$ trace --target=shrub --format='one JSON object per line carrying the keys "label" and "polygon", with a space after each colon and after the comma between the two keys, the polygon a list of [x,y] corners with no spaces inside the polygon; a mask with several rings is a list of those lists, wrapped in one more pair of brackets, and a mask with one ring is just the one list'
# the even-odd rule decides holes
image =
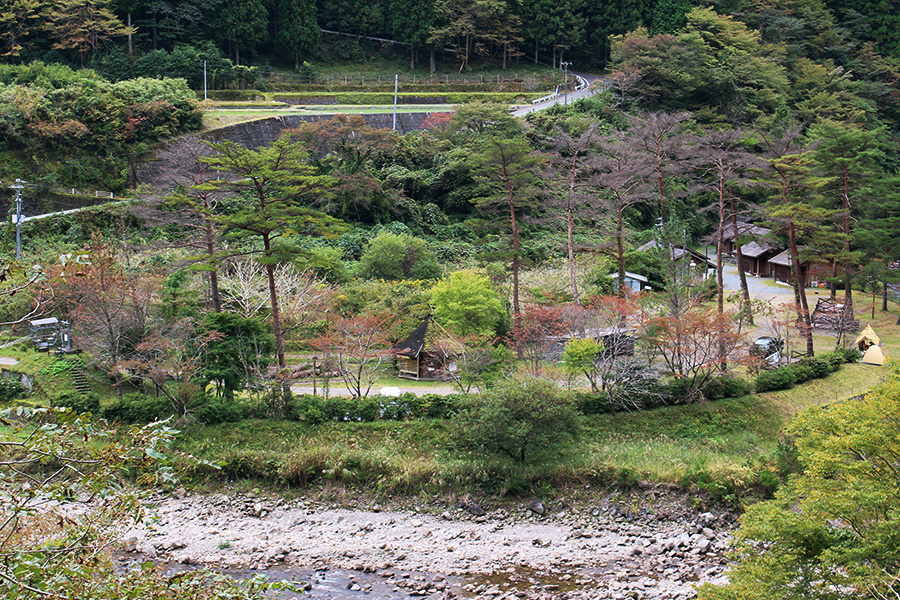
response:
{"label": "shrub", "polygon": [[208,397],[192,412],[199,422],[206,424],[231,423],[240,421],[248,416],[248,411],[247,406],[239,402],[219,397]]}
{"label": "shrub", "polygon": [[103,411],[104,418],[125,423],[147,423],[166,419],[175,412],[171,404],[164,396],[157,396],[140,393],[130,393],[114,399],[106,405]]}
{"label": "shrub", "polygon": [[799,384],[814,379],[815,375],[813,368],[808,365],[800,363],[796,363],[782,368],[784,368],[792,372],[794,376],[794,383]]}
{"label": "shrub", "polygon": [[286,408],[286,418],[304,422],[315,425],[327,420],[348,421],[366,421],[387,420],[398,421],[416,418],[432,418],[441,419],[450,418],[456,411],[458,401],[455,395],[426,394],[420,397],[412,393],[405,393],[397,397],[380,397],[376,396],[363,399],[350,399],[345,397],[333,396],[326,399],[320,396],[302,395],[293,397]]}
{"label": "shrub", "polygon": [[820,357],[809,357],[801,360],[799,364],[807,367],[813,372],[813,378],[821,378],[826,376],[835,370],[829,361],[827,361]]}
{"label": "shrub", "polygon": [[100,403],[99,398],[96,394],[92,393],[83,394],[79,392],[64,392],[53,401],[53,405],[61,407],[67,407],[78,413],[90,413],[96,415],[100,413]]}
{"label": "shrub", "polygon": [[834,354],[840,354],[843,358],[844,363],[857,363],[862,358],[862,354],[855,348],[841,348],[843,349],[836,350]]}
{"label": "shrub", "polygon": [[704,397],[708,400],[718,400],[728,398],[738,398],[752,393],[753,389],[752,383],[742,378],[731,375],[722,375],[712,379],[703,391]]}
{"label": "shrub", "polygon": [[26,389],[20,381],[8,378],[0,378],[0,402],[6,402],[26,396]]}
{"label": "shrub", "polygon": [[757,393],[761,393],[770,391],[774,391],[791,388],[796,382],[796,378],[795,371],[788,367],[783,367],[770,371],[763,371],[756,377],[755,384],[755,389]]}
{"label": "shrub", "polygon": [[383,231],[370,241],[360,258],[359,272],[362,277],[392,280],[411,279],[434,279],[441,276],[442,268],[425,240],[408,235]]}
{"label": "shrub", "polygon": [[323,407],[324,399],[318,396],[307,394],[293,396],[289,399],[285,408],[285,417],[292,420],[303,421],[313,425],[319,424],[325,420]]}
{"label": "shrub", "polygon": [[435,285],[431,291],[431,298],[434,305],[434,317],[437,322],[458,335],[473,335],[490,336],[495,333],[505,314],[505,310],[499,294],[495,291],[488,277],[475,271],[465,270],[451,273],[449,277]]}
{"label": "shrub", "polygon": [[536,378],[505,380],[489,391],[471,400],[453,419],[454,438],[459,446],[467,449],[505,455],[520,463],[531,462],[548,457],[577,435],[580,429],[580,421],[572,395],[561,390],[554,382]]}
{"label": "shrub", "polygon": [[818,358],[826,362],[830,366],[832,371],[837,371],[840,367],[840,366],[846,362],[843,352],[838,351],[822,354]]}
{"label": "shrub", "polygon": [[614,411],[614,406],[610,403],[608,395],[604,392],[575,392],[574,397],[575,405],[580,412],[585,415],[592,415],[608,413]]}

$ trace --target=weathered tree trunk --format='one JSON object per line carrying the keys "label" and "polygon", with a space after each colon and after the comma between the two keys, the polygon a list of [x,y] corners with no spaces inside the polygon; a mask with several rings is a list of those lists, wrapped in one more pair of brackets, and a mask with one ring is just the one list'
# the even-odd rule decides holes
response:
{"label": "weathered tree trunk", "polygon": [[796,237],[796,232],[795,225],[792,218],[789,227],[789,235],[792,271],[793,275],[793,283],[795,298],[798,303],[798,319],[803,323],[804,333],[806,341],[806,348],[807,356],[814,356],[813,340],[810,313],[800,264],[799,253]]}
{"label": "weathered tree trunk", "polygon": [[434,45],[431,45],[429,53],[430,55],[430,74],[434,74],[436,71],[436,53]]}
{"label": "weathered tree trunk", "polygon": [[[282,371],[286,368],[286,363],[284,347],[284,338],[277,295],[275,284],[274,265],[268,262],[265,266],[269,290],[274,332],[276,343],[276,348],[279,370]],[[280,413],[283,409],[285,401],[287,400],[290,393],[290,387],[289,380],[285,377],[281,377],[281,391],[280,402],[277,402],[273,408],[276,413]],[[271,241],[268,234],[263,234],[264,250],[265,257],[270,257],[272,253],[271,245]]]}
{"label": "weathered tree trunk", "polygon": [[209,272],[210,292],[214,312],[221,312],[221,305],[217,273],[217,269],[214,262],[215,254],[213,222],[207,221],[205,228],[207,253],[212,267]]}
{"label": "weathered tree trunk", "polygon": [[616,241],[617,247],[617,261],[619,281],[618,295],[625,296],[625,277],[624,240],[624,208],[620,193],[616,191],[617,201]]}
{"label": "weathered tree trunk", "polygon": [[578,156],[574,155],[570,174],[570,178],[567,202],[567,244],[570,278],[573,294],[573,302],[575,306],[580,306],[580,300],[577,283],[574,249],[574,207],[575,181]]}
{"label": "weathered tree trunk", "polygon": [[753,326],[754,322],[746,274],[742,268],[743,258],[739,241],[739,229],[737,223],[737,219],[733,195],[730,199],[731,209],[732,230],[735,242],[735,250],[738,266],[738,270],[741,289],[741,293],[744,305],[746,308],[746,318],[748,325]]}
{"label": "weathered tree trunk", "polygon": [[849,190],[849,174],[847,165],[843,165],[842,170],[842,206],[844,214],[843,217],[843,232],[845,236],[844,245],[845,257],[844,270],[845,286],[844,317],[848,322],[853,319],[854,315],[852,293],[852,269],[853,267],[850,256],[850,213]]}

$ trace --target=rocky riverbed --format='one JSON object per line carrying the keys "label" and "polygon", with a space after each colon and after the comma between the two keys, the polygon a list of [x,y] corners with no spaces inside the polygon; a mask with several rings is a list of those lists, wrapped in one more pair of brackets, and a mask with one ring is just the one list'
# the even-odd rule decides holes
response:
{"label": "rocky riverbed", "polygon": [[232,571],[261,570],[305,580],[311,598],[390,597],[529,599],[581,598],[588,599],[681,599],[694,597],[697,582],[724,582],[725,556],[735,518],[726,511],[700,512],[689,509],[681,499],[658,490],[638,490],[630,496],[602,495],[578,502],[533,500],[488,510],[467,499],[450,506],[437,500],[425,506],[388,510],[372,504],[362,511],[304,499],[290,501],[247,494],[178,495],[154,498],[154,507],[144,524],[124,534],[124,553],[119,560],[147,556],[170,564],[211,566]]}

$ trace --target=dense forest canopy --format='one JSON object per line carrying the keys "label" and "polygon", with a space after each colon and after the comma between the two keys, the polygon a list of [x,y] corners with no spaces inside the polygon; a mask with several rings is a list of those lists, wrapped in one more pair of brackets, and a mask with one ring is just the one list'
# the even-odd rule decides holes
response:
{"label": "dense forest canopy", "polygon": [[584,0],[350,0],[327,1],[299,0],[71,0],[50,3],[39,0],[12,0],[0,14],[0,54],[7,62],[36,59],[84,64],[118,47],[130,60],[149,52],[212,42],[237,64],[259,62],[297,66],[300,60],[314,57],[340,60],[361,59],[356,40],[321,31],[391,39],[405,44],[414,66],[431,49],[451,48],[457,51],[449,60],[489,57],[501,63],[506,59],[533,60],[556,64],[564,58],[583,70],[605,68],[610,58],[610,38],[645,26],[651,34],[674,34],[686,25],[686,14],[694,7],[709,7],[721,14],[730,14],[760,33],[760,43],[779,47],[786,60],[801,54],[844,66],[867,45],[884,56],[900,57],[900,3],[896,0],[780,0],[772,2],[753,0],[720,0],[700,3],[689,0],[617,0],[609,2],[588,2]]}

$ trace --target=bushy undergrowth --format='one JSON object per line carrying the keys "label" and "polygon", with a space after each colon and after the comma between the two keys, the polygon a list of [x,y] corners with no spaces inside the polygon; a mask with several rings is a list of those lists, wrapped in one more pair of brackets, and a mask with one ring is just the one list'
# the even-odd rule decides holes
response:
{"label": "bushy undergrowth", "polygon": [[325,397],[310,395],[301,395],[293,397],[288,403],[285,416],[289,419],[308,423],[314,425],[327,421],[355,421],[370,422],[378,420],[397,421],[420,418],[447,419],[458,410],[459,396],[431,394],[420,396],[410,393],[406,393],[396,397],[372,397],[361,399],[354,399],[338,396]]}
{"label": "bushy undergrowth", "polygon": [[755,379],[755,389],[757,393],[789,389],[794,385],[825,377],[839,369],[842,364],[859,362],[860,354],[854,349],[841,349],[834,352],[823,354],[819,356],[805,358],[796,363],[769,371],[763,371]]}
{"label": "bushy undergrowth", "polygon": [[[108,420],[126,423],[145,423],[166,419],[174,416],[175,412],[171,402],[165,396],[139,393],[135,392],[111,399],[102,410],[102,416]],[[248,402],[232,401],[217,397],[207,396],[189,409],[189,416],[203,424],[234,423],[250,417],[254,412],[253,406]]]}

